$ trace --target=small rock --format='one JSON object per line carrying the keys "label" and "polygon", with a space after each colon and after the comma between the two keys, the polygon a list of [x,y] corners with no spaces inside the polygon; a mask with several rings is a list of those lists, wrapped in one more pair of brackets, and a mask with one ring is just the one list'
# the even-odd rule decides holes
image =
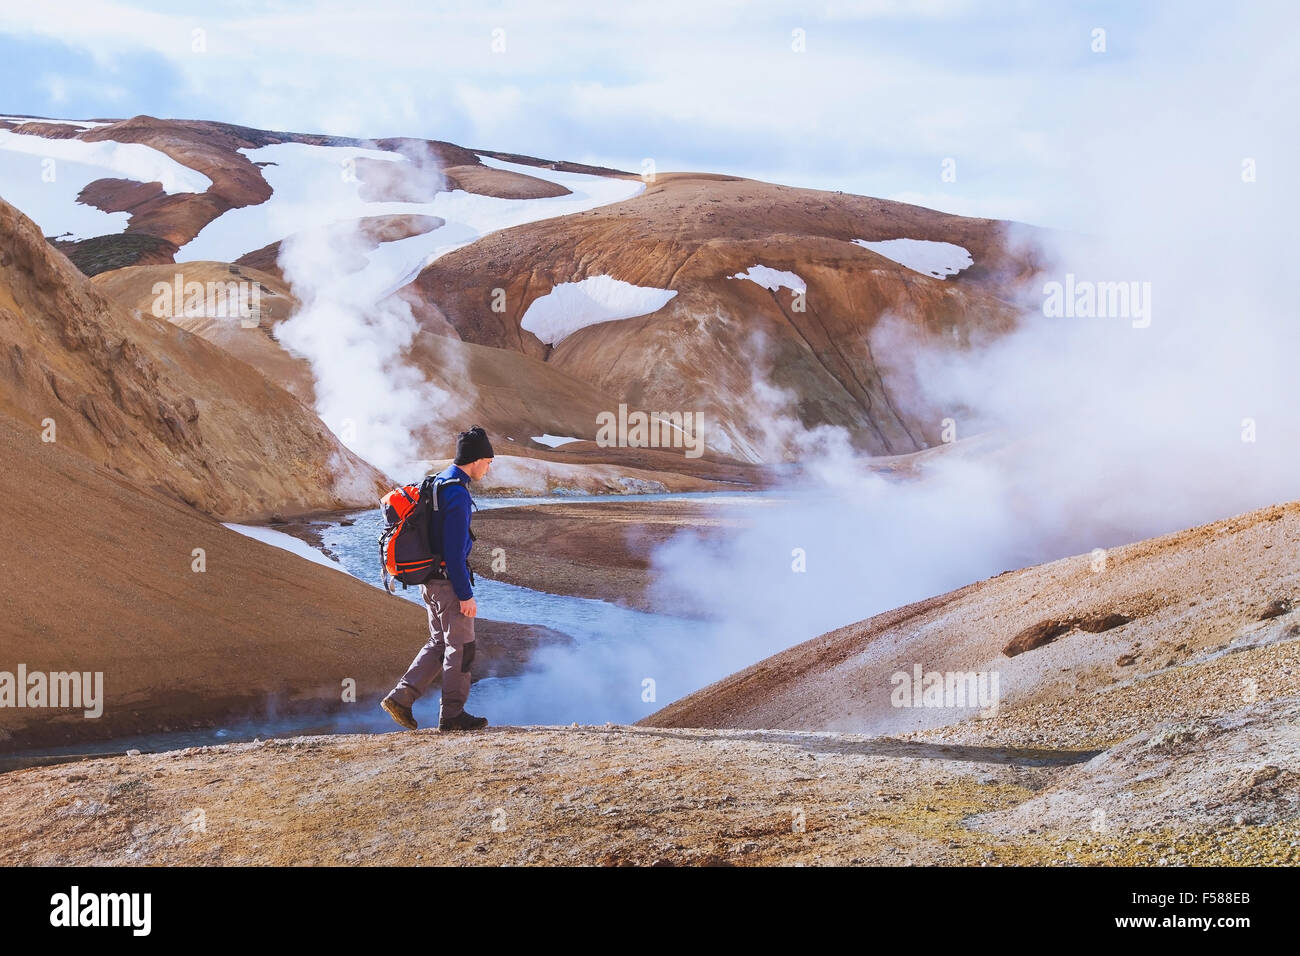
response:
{"label": "small rock", "polygon": [[1290,612],[1294,606],[1293,601],[1288,597],[1283,597],[1272,600],[1261,612],[1258,617],[1259,621],[1268,620]]}
{"label": "small rock", "polygon": [[1249,781],[1247,786],[1255,787],[1270,780],[1277,778],[1281,772],[1279,767],[1270,764],[1263,767],[1254,772]]}

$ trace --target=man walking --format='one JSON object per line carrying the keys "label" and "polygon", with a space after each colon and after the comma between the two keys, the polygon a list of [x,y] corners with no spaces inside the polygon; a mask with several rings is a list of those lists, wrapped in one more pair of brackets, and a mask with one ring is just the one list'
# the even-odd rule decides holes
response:
{"label": "man walking", "polygon": [[439,727],[441,731],[472,730],[487,726],[487,718],[470,715],[464,708],[470,691],[472,662],[475,650],[474,620],[477,610],[472,588],[473,576],[467,561],[474,540],[470,527],[472,500],[467,485],[485,476],[495,455],[484,429],[476,426],[458,435],[457,453],[453,464],[438,474],[438,508],[441,514],[441,565],[434,577],[420,587],[428,612],[430,636],[394,689],[380,702],[382,707],[398,725],[414,730],[418,727],[410,706],[431,687],[439,671],[443,675]]}

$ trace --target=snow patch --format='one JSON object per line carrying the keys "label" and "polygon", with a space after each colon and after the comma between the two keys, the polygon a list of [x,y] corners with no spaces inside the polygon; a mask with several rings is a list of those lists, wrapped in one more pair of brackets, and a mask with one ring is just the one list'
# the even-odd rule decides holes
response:
{"label": "snow patch", "polygon": [[79,202],[77,197],[90,182],[105,178],[119,178],[142,182],[160,182],[166,194],[205,192],[211,185],[211,179],[146,145],[110,142],[86,142],[76,139],[52,139],[0,129],[0,177],[4,198],[35,222],[46,236],[75,240],[124,232],[130,216],[125,212],[109,213]]}
{"label": "snow patch", "polygon": [[554,448],[571,442],[584,441],[585,439],[573,437],[558,436],[547,434],[539,436],[532,436],[532,440],[550,447]]}
{"label": "snow patch", "polygon": [[521,321],[521,328],[532,333],[545,344],[554,345],[580,329],[605,322],[643,316],[657,311],[676,295],[676,291],[636,286],[607,275],[587,277],[579,282],[562,283],[530,303]]}
{"label": "snow patch", "polygon": [[107,122],[66,120],[67,119],[51,119],[43,118],[0,115],[0,121],[8,121],[16,124],[37,123],[52,125],[70,126],[82,130],[111,125]]}
{"label": "snow patch", "polygon": [[956,274],[973,265],[973,258],[968,250],[961,246],[947,242],[900,238],[880,241],[852,240],[855,244],[884,256],[916,272],[940,279]]}
{"label": "snow patch", "polygon": [[734,279],[746,279],[772,291],[776,291],[783,287],[788,288],[796,292],[806,292],[806,283],[796,274],[792,272],[773,269],[762,265],[754,265],[744,272],[728,277]]}
{"label": "snow patch", "polygon": [[[0,129],[0,151],[19,153],[84,166],[97,167],[100,172],[95,178],[125,178],[144,183],[159,182],[166,193],[204,193],[213,183],[206,175],[177,162],[162,152],[142,144],[107,141],[87,142],[77,139],[52,139]],[[56,167],[56,181],[63,169]]]}
{"label": "snow patch", "polygon": [[382,244],[367,257],[385,259],[381,270],[391,277],[381,285],[395,290],[437,258],[495,231],[556,216],[572,214],[637,195],[645,189],[644,183],[586,174],[569,173],[479,157],[484,166],[520,173],[559,184],[570,190],[568,195],[531,199],[504,199],[456,190],[438,192],[430,202],[366,201],[360,197],[361,177],[348,173],[358,159],[411,165],[411,160],[397,152],[360,147],[283,143],[239,151],[261,167],[262,174],[274,193],[265,203],[230,210],[206,226],[195,239],[183,247],[177,261],[233,261],[247,253],[300,233],[366,217],[420,215],[440,217],[446,224],[422,235]]}
{"label": "snow patch", "polygon": [[335,570],[343,571],[340,564],[328,558],[321,552],[311,547],[302,540],[291,535],[261,526],[251,526],[225,523],[226,528],[263,543],[292,553],[315,563],[323,565]]}
{"label": "snow patch", "polygon": [[238,151],[261,168],[261,174],[274,192],[264,203],[229,210],[203,228],[182,250],[184,260],[231,261],[295,233],[329,226],[339,220],[412,211],[413,203],[366,203],[359,196],[360,178],[349,173],[358,158],[386,162],[405,162],[400,154],[383,150],[341,146],[323,146],[300,143],[281,143],[258,148],[243,148]]}

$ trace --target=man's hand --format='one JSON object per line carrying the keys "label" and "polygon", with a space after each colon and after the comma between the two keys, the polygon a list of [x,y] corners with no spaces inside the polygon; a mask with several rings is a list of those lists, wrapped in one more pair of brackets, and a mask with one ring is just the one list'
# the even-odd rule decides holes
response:
{"label": "man's hand", "polygon": [[475,618],[477,612],[476,599],[472,599],[459,601],[461,613],[468,618]]}

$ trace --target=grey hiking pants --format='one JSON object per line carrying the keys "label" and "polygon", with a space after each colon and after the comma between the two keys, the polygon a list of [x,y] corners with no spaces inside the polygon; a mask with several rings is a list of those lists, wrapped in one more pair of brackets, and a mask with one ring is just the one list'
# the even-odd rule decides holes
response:
{"label": "grey hiking pants", "polygon": [[430,638],[417,654],[405,674],[390,695],[408,708],[431,687],[441,672],[442,678],[440,721],[458,717],[464,710],[471,686],[471,667],[475,650],[474,619],[462,614],[459,601],[450,581],[435,578],[420,587],[428,612]]}

